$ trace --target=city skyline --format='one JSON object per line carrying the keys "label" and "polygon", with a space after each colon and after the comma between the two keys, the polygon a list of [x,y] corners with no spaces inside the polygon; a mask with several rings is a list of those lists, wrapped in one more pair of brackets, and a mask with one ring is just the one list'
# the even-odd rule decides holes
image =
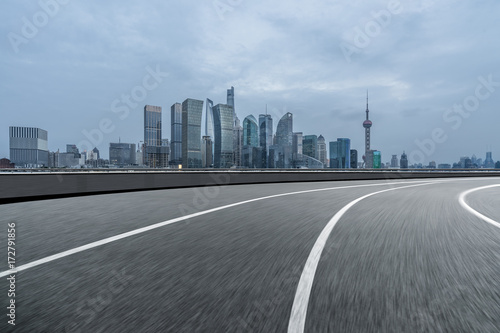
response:
{"label": "city skyline", "polygon": [[[425,162],[452,163],[460,156],[477,156],[484,159],[487,151],[500,158],[500,146],[496,143],[495,126],[500,116],[495,110],[500,102],[499,83],[500,75],[495,56],[497,52],[493,23],[500,4],[486,0],[478,6],[447,1],[440,2],[404,3],[388,8],[391,2],[377,1],[368,4],[357,2],[332,4],[276,1],[271,8],[263,3],[240,3],[222,14],[210,3],[126,2],[101,4],[98,10],[90,4],[71,2],[65,5],[30,37],[23,37],[23,17],[31,23],[33,15],[44,10],[38,3],[2,3],[0,31],[3,35],[0,61],[4,69],[0,105],[4,112],[1,133],[8,133],[8,126],[40,127],[49,132],[49,150],[63,149],[68,142],[79,144],[105,120],[109,130],[96,145],[103,153],[108,150],[108,143],[119,141],[137,143],[142,139],[141,131],[136,129],[142,117],[142,108],[145,104],[162,106],[165,111],[174,103],[186,98],[211,99],[217,104],[226,102],[228,87],[235,86],[238,118],[265,113],[266,105],[276,124],[287,111],[294,115],[295,131],[324,136],[327,143],[342,137],[351,138],[351,147],[363,155],[363,130],[359,125],[363,94],[369,89],[372,127],[371,145],[382,152],[383,163],[389,161],[392,154],[407,153],[410,161],[422,155]],[[176,15],[174,20],[164,20],[164,16],[173,13],[190,13],[189,29],[179,30],[175,28],[184,25],[187,15]],[[3,134],[0,140],[0,156],[8,156],[8,136]],[[19,45],[11,41],[15,35],[25,38]],[[170,126],[164,126],[163,137],[170,138]],[[386,23],[382,21],[380,13],[390,13]],[[163,123],[168,124],[169,115],[164,111]],[[148,17],[148,27],[142,25],[144,17]],[[368,35],[366,27],[376,27]]]}
{"label": "city skyline", "polygon": [[[240,151],[248,140],[249,133],[245,126],[241,128],[239,119],[234,110],[234,86],[227,91],[227,104],[219,104],[213,107],[213,102],[207,98],[205,112],[203,110],[205,103],[201,100],[187,99],[182,103],[173,103],[170,114],[172,133],[177,133],[171,137],[170,142],[168,138],[162,138],[162,106],[144,105],[144,141],[139,141],[144,143],[143,151],[136,153],[144,156],[144,160],[136,163],[150,167],[159,167],[176,166],[182,164],[175,152],[177,144],[180,151],[184,142],[189,142],[185,146],[193,144],[196,140],[192,141],[196,136],[188,135],[192,139],[185,141],[179,139],[182,125],[182,104],[186,110],[190,110],[192,103],[196,103],[195,117],[184,115],[190,125],[184,125],[185,128],[193,126],[200,136],[200,142],[194,145],[199,147],[199,155],[204,148],[206,138],[210,139],[210,146],[214,143],[214,168],[228,168],[232,166],[252,167],[247,164],[241,164],[242,155],[239,155],[240,160],[236,163],[236,146],[231,147],[236,135],[233,131],[236,127],[240,126],[242,144]],[[271,130],[270,134],[263,135],[273,143],[266,151],[266,158],[269,158],[269,150],[274,154],[284,154],[285,160],[282,165],[278,166],[274,164],[278,160],[263,162],[264,168],[296,168],[288,162],[296,161],[296,152],[302,155],[302,148],[304,144],[304,157],[308,156],[323,163],[324,168],[359,168],[350,162],[349,157],[355,152],[355,161],[357,161],[357,151],[350,149],[351,138],[339,138],[335,141],[329,141],[330,151],[320,147],[326,146],[324,137],[315,135],[305,135],[301,132],[293,132],[293,114],[287,112],[273,128],[273,116],[267,114],[267,109],[265,114],[258,115],[260,119],[270,119],[270,123],[262,128],[266,127]],[[427,164],[423,164],[417,161],[408,161],[412,167],[449,168],[453,167],[470,168],[476,167],[497,168],[500,161],[495,162],[492,158],[492,152],[486,152],[485,160],[475,155],[460,155],[458,162],[452,161],[445,163],[437,163],[434,159]],[[370,130],[372,123],[369,119],[368,96],[367,91],[366,102],[366,118],[363,124],[365,131],[365,147],[366,161],[364,155],[359,167],[368,168],[385,168],[394,167],[394,160],[399,154],[393,154],[390,162],[383,162],[381,151],[370,149]],[[26,133],[28,139],[33,131],[43,131],[45,138],[45,149],[49,155],[67,153],[59,153],[60,148],[53,152],[48,149],[47,131],[33,127],[17,127],[9,126],[10,156],[12,158],[12,147],[16,147],[12,140],[16,140],[13,129],[18,128]],[[117,163],[111,162],[117,159],[112,157],[111,151],[118,147],[135,146],[131,143],[121,143],[121,137],[117,143],[109,142],[109,158],[107,163],[123,166],[128,166],[122,161],[127,158],[132,162],[127,165],[135,164],[135,149],[133,158],[127,153],[129,157],[121,156],[122,162]],[[159,159],[155,164],[149,161],[148,152],[151,148],[158,149],[164,146],[162,151],[166,154],[162,163]],[[190,162],[183,167],[201,167],[203,159],[204,168],[210,165],[202,154],[193,166]],[[74,144],[66,144],[66,152],[78,155],[79,147]],[[227,133],[221,137],[221,109],[226,113],[223,127]],[[264,134],[259,125],[255,122],[256,129],[260,133],[255,133],[255,141]],[[221,162],[221,146],[226,146],[225,151],[227,157]],[[95,151],[99,151],[97,147],[87,150],[85,145],[81,152],[85,153]],[[254,115],[248,115],[244,120],[243,125],[248,120],[256,121]],[[215,133],[214,137],[204,135],[211,130]],[[347,159],[341,162],[337,160],[338,155]],[[210,127],[207,120],[210,115],[213,119]],[[400,159],[406,159],[404,149]],[[330,156],[329,163],[325,160],[328,153]],[[344,147],[343,140],[347,140],[348,144]],[[102,163],[107,160],[101,155]],[[215,118],[212,109],[218,113]],[[342,145],[344,152],[339,152]],[[202,134],[202,126],[206,132]],[[322,143],[319,142],[318,138],[322,138]],[[159,154],[155,149],[154,155]],[[296,140],[300,136],[300,143]],[[374,165],[374,158],[378,160]],[[324,149],[322,153],[318,149]],[[74,166],[69,162],[68,166]],[[259,145],[264,144],[259,141]],[[91,161],[96,159],[91,157]],[[325,161],[321,158],[322,154]],[[209,127],[213,128],[208,131]],[[251,144],[250,146],[258,147]]]}

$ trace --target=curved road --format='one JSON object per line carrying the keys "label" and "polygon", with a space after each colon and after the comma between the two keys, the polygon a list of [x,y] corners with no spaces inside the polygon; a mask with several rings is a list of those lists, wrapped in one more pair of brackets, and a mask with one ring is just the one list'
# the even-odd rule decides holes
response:
{"label": "curved road", "polygon": [[[33,332],[500,332],[500,231],[499,178],[404,180],[273,184],[181,189],[104,195],[0,205],[3,222],[0,243],[5,254],[0,263],[0,298],[3,311],[0,332]],[[16,223],[15,329],[7,323],[9,278],[7,262],[7,223]]]}

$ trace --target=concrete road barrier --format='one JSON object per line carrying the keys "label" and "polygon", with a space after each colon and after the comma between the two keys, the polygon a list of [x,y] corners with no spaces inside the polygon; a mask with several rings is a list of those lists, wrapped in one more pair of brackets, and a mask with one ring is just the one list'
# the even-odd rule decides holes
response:
{"label": "concrete road barrier", "polygon": [[465,170],[455,171],[438,171],[433,169],[401,171],[397,170],[380,171],[360,170],[354,171],[310,170],[195,170],[178,170],[146,171],[142,169],[112,170],[106,171],[96,170],[56,172],[38,171],[30,171],[0,172],[0,202],[7,203],[76,196],[148,190],[206,186],[292,182],[331,181],[397,179],[433,178],[454,177],[485,177],[500,176],[500,172],[492,170],[476,171]]}

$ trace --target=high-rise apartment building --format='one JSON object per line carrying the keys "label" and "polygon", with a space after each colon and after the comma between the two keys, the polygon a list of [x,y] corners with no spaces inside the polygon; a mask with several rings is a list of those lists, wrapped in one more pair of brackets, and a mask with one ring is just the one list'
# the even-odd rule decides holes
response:
{"label": "high-rise apartment building", "polygon": [[9,137],[10,159],[16,166],[25,167],[40,167],[49,165],[48,136],[48,132],[40,128],[28,127],[21,127],[11,126],[9,129]]}
{"label": "high-rise apartment building", "polygon": [[170,163],[172,165],[182,165],[182,106],[180,103],[176,103],[171,106],[171,135],[170,148],[171,146]]}
{"label": "high-rise apartment building", "polygon": [[201,123],[203,108],[203,101],[187,98],[182,104],[182,162],[183,168],[201,168],[202,164],[201,151]]}

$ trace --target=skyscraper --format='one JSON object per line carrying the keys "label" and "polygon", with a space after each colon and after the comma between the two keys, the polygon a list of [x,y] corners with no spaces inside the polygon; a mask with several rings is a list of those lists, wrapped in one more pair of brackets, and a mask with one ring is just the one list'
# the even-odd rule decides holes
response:
{"label": "skyscraper", "polygon": [[271,115],[263,114],[259,114],[259,139],[260,147],[262,147],[262,162],[261,167],[266,168],[268,164],[269,148],[272,144],[273,138],[273,123]]}
{"label": "skyscraper", "polygon": [[313,158],[318,159],[317,149],[317,145],[318,137],[315,135],[307,135],[303,137],[303,154],[309,156]]}
{"label": "skyscraper", "polygon": [[243,128],[240,124],[240,119],[236,116],[234,125],[233,130],[233,165],[238,167],[242,165],[242,159],[243,135]]}
{"label": "skyscraper", "polygon": [[368,169],[373,167],[373,159],[371,158],[372,154],[369,153],[370,149],[370,128],[372,127],[372,123],[369,119],[368,97],[368,92],[367,90],[366,109],[366,119],[363,123],[363,127],[365,128],[365,165]]}
{"label": "skyscraper", "polygon": [[403,152],[402,156],[401,154],[400,163],[400,168],[403,169],[408,169],[408,161],[407,156],[405,152]]}
{"label": "skyscraper", "polygon": [[358,168],[358,154],[357,150],[353,149],[351,149],[350,152],[350,164],[351,168],[355,169]]}
{"label": "skyscraper", "polygon": [[182,162],[183,168],[201,168],[202,164],[201,153],[201,123],[203,108],[203,101],[187,98],[182,104]]}
{"label": "skyscraper", "polygon": [[66,152],[69,153],[73,153],[75,158],[80,158],[80,155],[79,150],[75,144],[67,144],[66,147]]}
{"label": "skyscraper", "polygon": [[177,166],[182,164],[182,105],[179,103],[174,103],[171,107],[171,153],[170,164]]}
{"label": "skyscraper", "polygon": [[234,125],[236,118],[235,99],[234,87],[232,85],[231,88],[227,90],[227,105],[231,106],[233,110],[233,118],[232,122]]}
{"label": "skyscraper", "polygon": [[259,126],[257,122],[257,121],[253,115],[249,115],[244,119],[243,124],[243,146],[247,146],[258,147],[259,145]]}
{"label": "skyscraper", "polygon": [[292,113],[288,112],[279,120],[277,127],[276,136],[276,144],[278,147],[278,156],[280,163],[277,164],[279,168],[291,168],[292,154],[293,132],[293,117]]}
{"label": "skyscraper", "polygon": [[207,98],[206,101],[206,108],[205,129],[205,135],[208,136],[213,140],[214,138],[214,129],[213,108],[213,101]]}
{"label": "skyscraper", "polygon": [[398,162],[397,155],[392,155],[391,162],[391,168],[397,168],[398,166]]}
{"label": "skyscraper", "polygon": [[292,113],[288,112],[279,120],[277,127],[276,134],[276,144],[280,146],[292,146],[293,128],[293,117]]}
{"label": "skyscraper", "polygon": [[243,125],[243,137],[242,148],[241,165],[244,167],[254,167],[254,159],[253,155],[254,151],[253,147],[259,147],[259,127],[257,121],[253,115],[250,115],[244,118]]}
{"label": "skyscraper", "polygon": [[380,169],[381,167],[381,152],[376,150],[374,150],[373,153],[373,168],[376,169]]}
{"label": "skyscraper", "polygon": [[212,140],[210,136],[203,136],[202,139],[202,167],[205,168],[212,167],[213,165],[213,154],[212,156],[213,149]]}
{"label": "skyscraper", "polygon": [[144,156],[145,160],[145,165],[155,168],[160,166],[159,160],[160,158],[160,153],[162,130],[162,108],[159,106],[145,105],[144,110],[144,140],[145,152]]}
{"label": "skyscraper", "polygon": [[317,140],[317,152],[318,160],[326,166],[327,155],[326,144],[324,137],[321,135],[320,135]]}
{"label": "skyscraper", "polygon": [[492,152],[487,152],[486,154],[486,158],[484,163],[484,167],[487,168],[494,168],[495,166],[495,164],[492,158]]}
{"label": "skyscraper", "polygon": [[40,128],[28,127],[17,127],[11,126],[9,129],[9,137],[10,159],[16,166],[27,167],[34,167],[49,166],[48,136],[48,132]]}
{"label": "skyscraper", "polygon": [[338,138],[336,142],[330,142],[330,168],[338,168],[345,169],[350,168],[350,158],[351,154],[350,145],[350,139],[346,138]]}
{"label": "skyscraper", "polygon": [[292,151],[293,167],[295,167],[298,165],[300,165],[303,159],[303,133],[301,132],[294,132],[293,134],[292,147]]}
{"label": "skyscraper", "polygon": [[333,142],[329,142],[329,160],[330,164],[329,167],[332,168],[339,168],[340,166],[338,154],[339,148],[338,149],[339,143],[338,141],[331,141]]}
{"label": "skyscraper", "polygon": [[243,136],[243,129],[237,116],[235,106],[235,93],[234,88],[232,85],[231,88],[227,90],[227,105],[231,106],[233,111],[232,119],[233,133],[233,165],[238,166],[242,165],[241,158],[243,143],[242,144]]}
{"label": "skyscraper", "polygon": [[218,104],[213,107],[214,121],[214,133],[215,137],[214,148],[214,168],[230,168],[233,164],[233,110],[232,106],[223,104]]}

